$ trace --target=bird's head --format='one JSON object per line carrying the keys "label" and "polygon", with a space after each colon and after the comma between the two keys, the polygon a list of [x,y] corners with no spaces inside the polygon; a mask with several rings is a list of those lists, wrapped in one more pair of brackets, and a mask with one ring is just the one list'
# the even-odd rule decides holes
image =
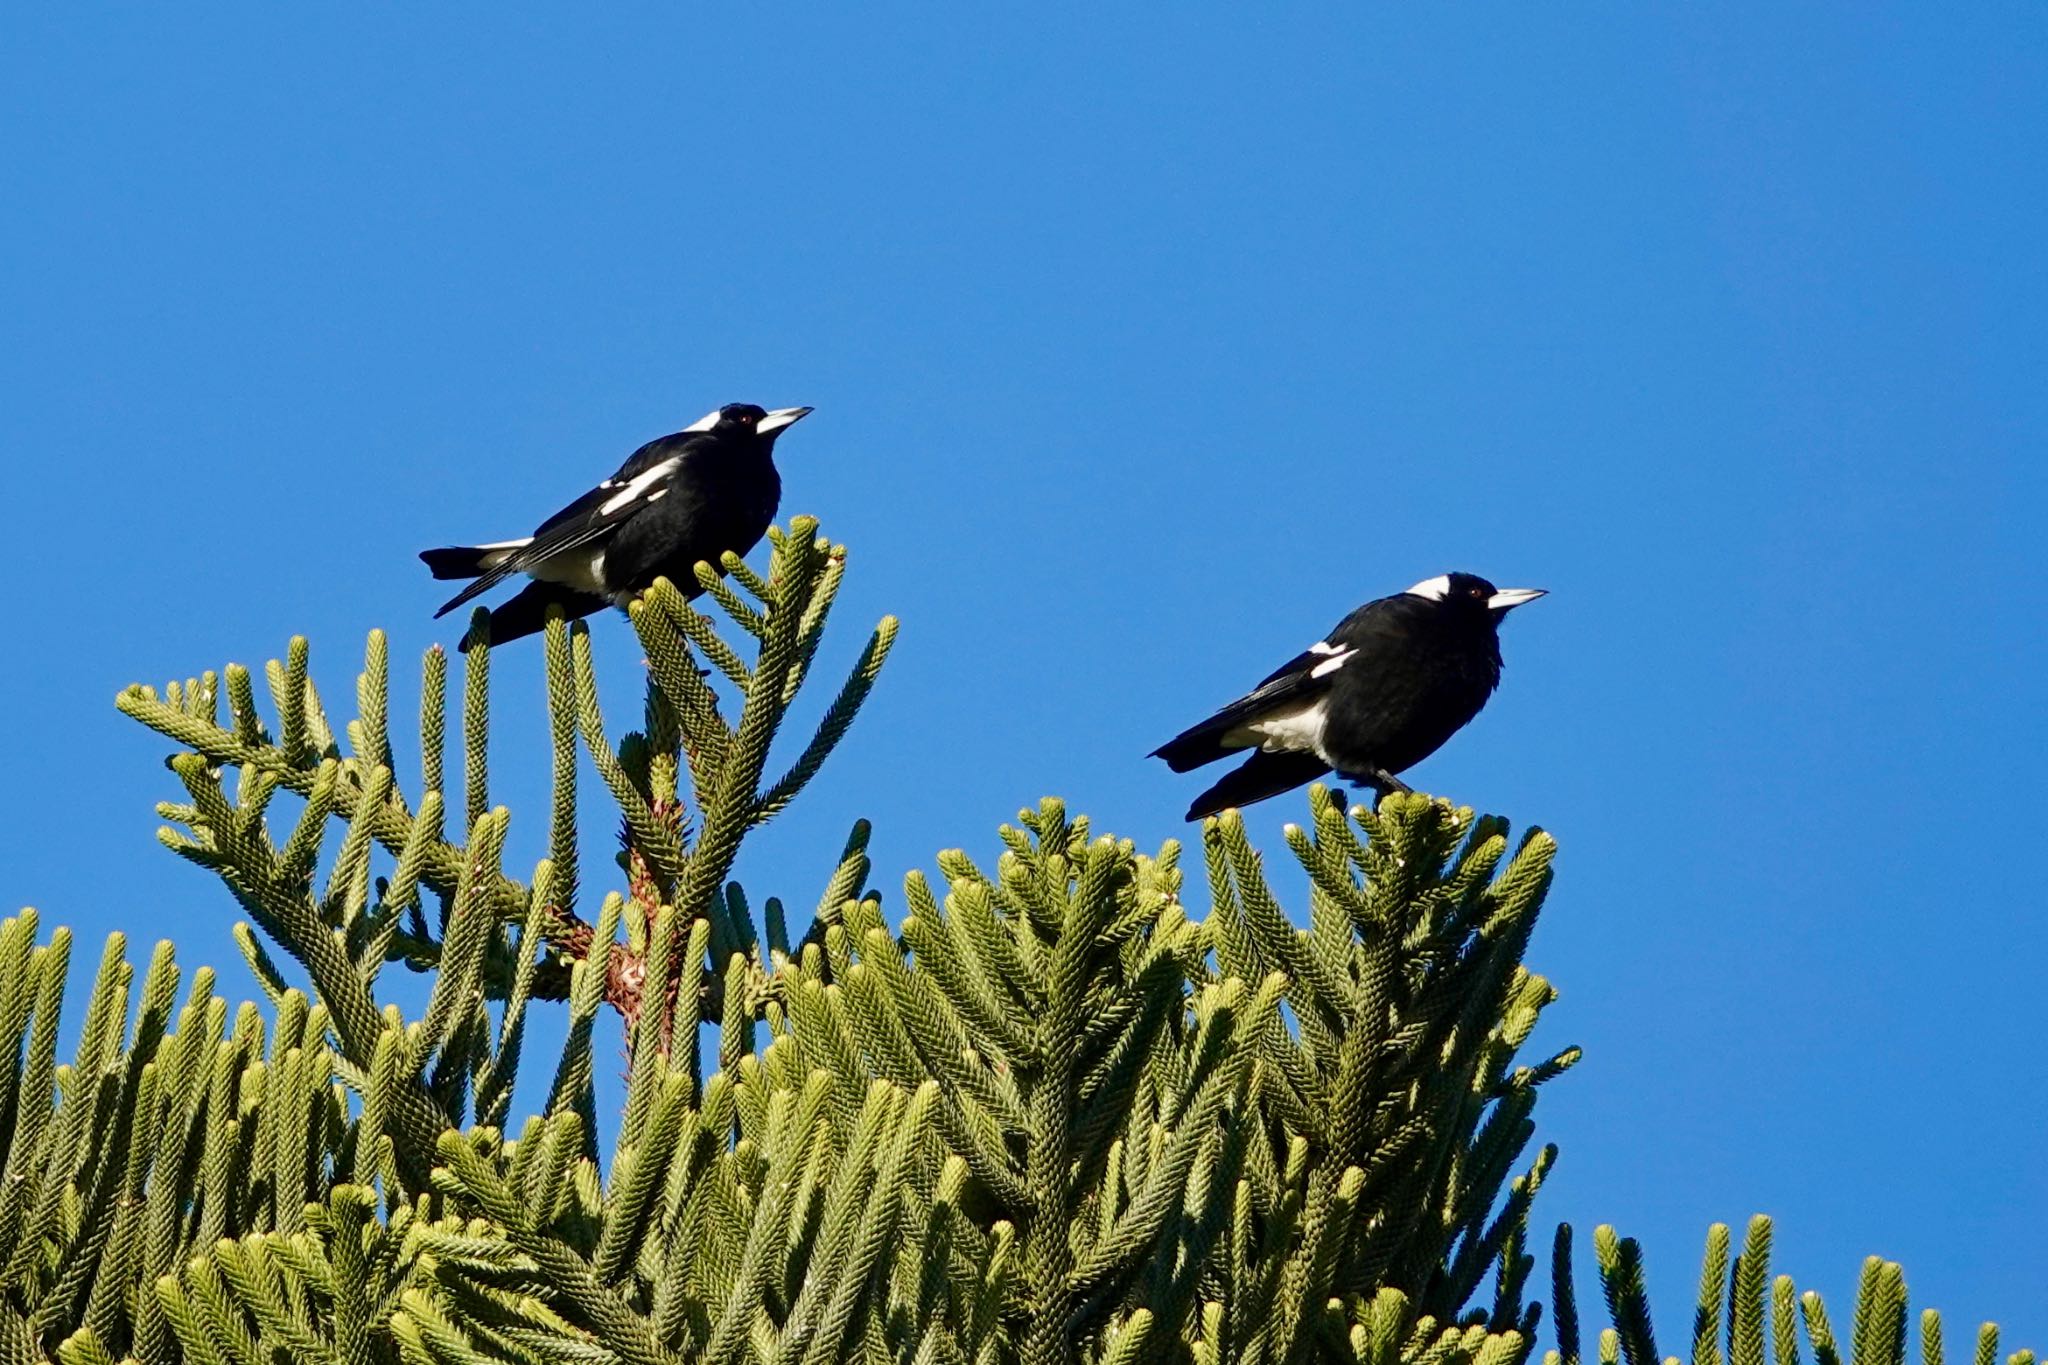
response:
{"label": "bird's head", "polygon": [[1500,589],[1487,580],[1469,573],[1453,572],[1424,580],[1407,589],[1404,595],[1438,603],[1444,611],[1497,623],[1506,612],[1546,595],[1547,590],[1530,588]]}
{"label": "bird's head", "polygon": [[811,412],[811,407],[797,407],[774,410],[766,410],[754,404],[739,403],[726,405],[710,413],[683,430],[687,432],[702,432],[737,438],[758,438],[771,440],[783,430]]}

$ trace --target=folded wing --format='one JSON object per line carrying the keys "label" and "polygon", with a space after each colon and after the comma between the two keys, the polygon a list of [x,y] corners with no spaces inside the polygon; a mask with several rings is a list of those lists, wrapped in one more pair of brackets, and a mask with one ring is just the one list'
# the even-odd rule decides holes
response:
{"label": "folded wing", "polygon": [[460,592],[437,610],[438,619],[518,573],[532,572],[559,556],[571,554],[609,536],[648,502],[665,494],[667,483],[694,447],[693,438],[685,432],[642,445],[613,475],[542,522],[530,539],[476,547],[449,547],[420,553],[436,578],[478,575]]}
{"label": "folded wing", "polygon": [[1256,689],[1222,707],[1210,717],[1186,730],[1152,753],[1165,761],[1174,772],[1184,772],[1248,747],[1243,741],[1232,742],[1228,737],[1240,727],[1278,712],[1295,708],[1328,691],[1330,684],[1326,668],[1333,656],[1322,647],[1301,653],[1268,676]]}

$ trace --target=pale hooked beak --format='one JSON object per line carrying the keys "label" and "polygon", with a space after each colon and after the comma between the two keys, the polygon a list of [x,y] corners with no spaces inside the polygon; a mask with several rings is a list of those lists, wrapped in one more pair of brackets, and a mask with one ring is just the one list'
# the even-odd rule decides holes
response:
{"label": "pale hooked beak", "polygon": [[812,407],[802,406],[770,411],[758,421],[756,428],[758,435],[771,435],[793,424],[813,411]]}
{"label": "pale hooked beak", "polygon": [[1486,600],[1488,609],[1497,612],[1503,612],[1535,600],[1546,595],[1548,590],[1528,588],[1498,590]]}

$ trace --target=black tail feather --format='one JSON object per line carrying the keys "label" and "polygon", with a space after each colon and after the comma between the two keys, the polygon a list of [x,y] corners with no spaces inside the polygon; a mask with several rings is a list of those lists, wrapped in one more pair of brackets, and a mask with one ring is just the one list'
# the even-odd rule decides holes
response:
{"label": "black tail feather", "polygon": [[1197,797],[1188,810],[1186,819],[1196,821],[1230,807],[1241,807],[1282,793],[1310,782],[1328,772],[1329,766],[1312,752],[1257,752]]}
{"label": "black tail feather", "polygon": [[[576,620],[598,612],[610,604],[606,597],[536,580],[491,612],[488,620],[489,640],[493,647],[539,632],[544,628],[549,610],[558,606],[567,619]],[[468,652],[471,641],[466,636],[459,647],[462,652]]]}
{"label": "black tail feather", "polygon": [[1185,731],[1157,749],[1149,756],[1162,758],[1173,772],[1184,772],[1214,761],[1240,749],[1242,745],[1226,745],[1221,738],[1226,728],[1211,719]]}
{"label": "black tail feather", "polygon": [[434,579],[467,579],[477,577],[485,571],[487,556],[493,552],[476,547],[460,546],[448,546],[421,551],[418,557],[427,565]]}

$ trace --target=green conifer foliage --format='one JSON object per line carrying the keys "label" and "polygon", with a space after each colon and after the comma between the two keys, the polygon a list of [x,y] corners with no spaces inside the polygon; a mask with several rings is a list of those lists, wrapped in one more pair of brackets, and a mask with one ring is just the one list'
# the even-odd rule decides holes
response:
{"label": "green conifer foliage", "polygon": [[[1192,906],[1175,841],[1146,854],[1048,799],[1003,828],[986,858],[953,849],[904,879],[899,915],[867,888],[866,824],[855,824],[799,939],[775,897],[754,904],[730,875],[747,834],[798,798],[850,726],[887,656],[896,624],[880,623],[795,752],[770,763],[814,664],[846,556],[803,518],[775,535],[768,572],[700,567],[705,612],[660,583],[631,612],[648,670],[638,730],[610,737],[584,628],[551,623],[543,638],[553,795],[523,881],[507,856],[524,829],[490,799],[490,649],[473,639],[451,723],[449,657],[425,655],[417,790],[396,776],[386,643],[371,635],[351,721],[332,727],[301,639],[265,671],[269,719],[244,668],[119,697],[120,709],[179,744],[166,844],[220,879],[248,917],[233,935],[268,999],[230,1008],[202,968],[183,995],[169,945],[159,945],[138,984],[119,936],[106,945],[72,1061],[56,1061],[71,942],[26,911],[0,927],[0,1152],[0,1361],[275,1362],[745,1363],[1525,1365],[1548,1327],[1547,1365],[1581,1365],[1569,1228],[1552,1242],[1548,1324],[1532,1290],[1531,1208],[1557,1153],[1530,1149],[1538,1088],[1573,1065],[1577,1050],[1522,1055],[1554,989],[1522,960],[1551,879],[1552,839],[1418,795],[1350,808],[1321,788],[1285,839],[1309,898],[1297,928],[1235,813],[1204,824]],[[1907,1295],[1898,1266],[1871,1261],[1841,1341],[1818,1298],[1769,1273],[1769,1222],[1755,1220],[1739,1255],[1725,1226],[1710,1233],[1691,1342],[1696,1365],[1906,1365]],[[1639,1249],[1602,1227],[1594,1245],[1608,1310],[1600,1361],[1658,1362]],[[580,865],[577,816],[595,798],[619,816],[617,871]],[[568,1041],[518,1086],[528,1020],[561,1009]],[[392,964],[424,974],[431,990],[415,1018],[379,994]],[[623,1108],[598,1111],[597,1066],[624,1069]],[[594,1057],[605,1011],[623,1021],[625,1057]],[[1943,1365],[1940,1319],[1922,1315],[1920,1365]],[[1997,1365],[1996,1331],[1985,1329],[1975,1362]],[[586,755],[605,790],[577,790]]]}

